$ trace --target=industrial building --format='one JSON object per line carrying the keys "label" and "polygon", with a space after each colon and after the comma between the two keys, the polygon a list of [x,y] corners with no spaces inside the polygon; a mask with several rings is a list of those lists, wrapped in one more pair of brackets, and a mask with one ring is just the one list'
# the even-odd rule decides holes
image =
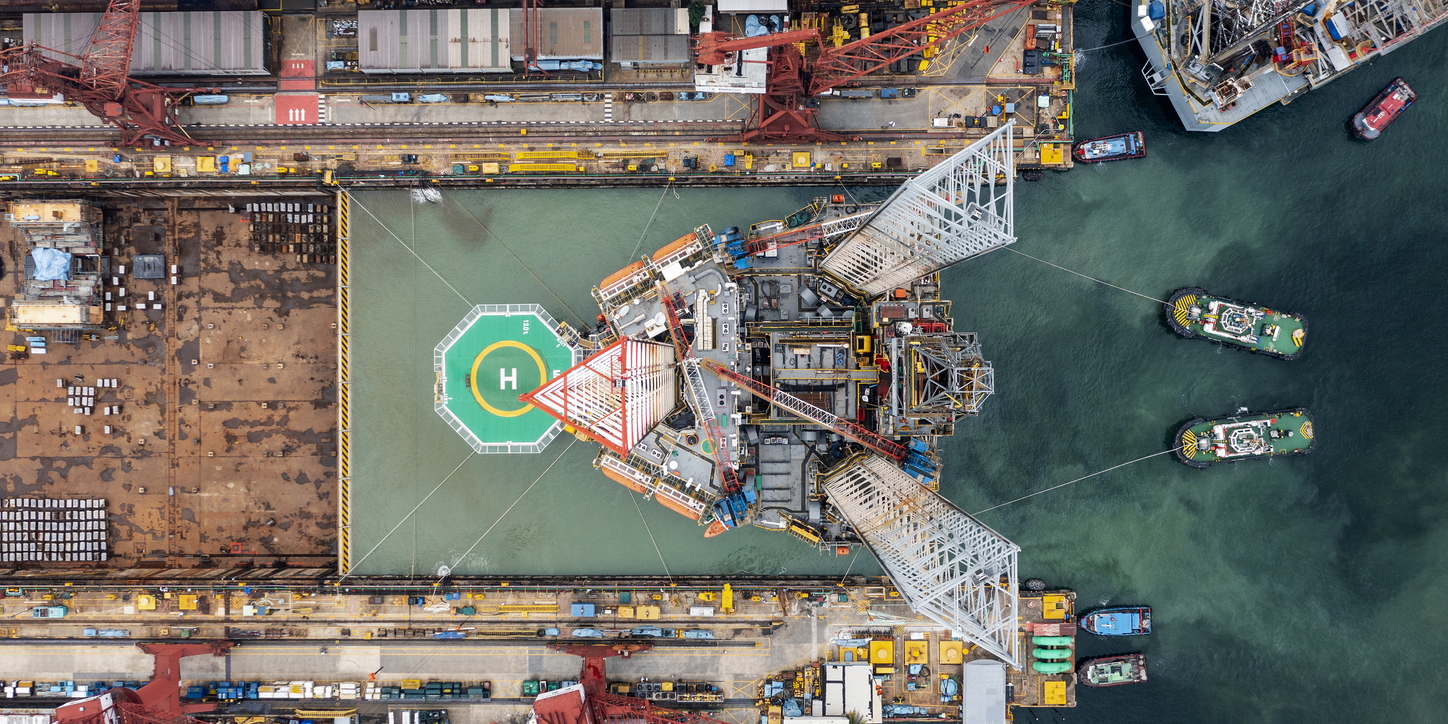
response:
{"label": "industrial building", "polygon": [[427,9],[358,11],[358,69],[365,73],[488,72],[511,72],[512,43],[507,31],[511,9]]}
{"label": "industrial building", "polygon": [[525,12],[511,12],[511,44],[514,60],[523,61],[525,49],[528,45],[527,35],[533,34],[538,60],[586,60],[599,61],[603,60],[603,16],[601,7],[588,8],[540,8],[533,12],[537,19],[536,33],[525,32]]}
{"label": "industrial building", "polygon": [[610,61],[626,68],[637,66],[687,65],[690,61],[688,9],[652,8],[615,8],[610,11]]}
{"label": "industrial building", "polygon": [[[197,76],[271,75],[266,65],[265,16],[263,12],[214,11],[210,12],[141,12],[132,53],[130,73],[137,76],[187,75]],[[28,13],[23,16],[23,41],[74,55],[82,54],[89,45],[102,17],[100,13]]]}

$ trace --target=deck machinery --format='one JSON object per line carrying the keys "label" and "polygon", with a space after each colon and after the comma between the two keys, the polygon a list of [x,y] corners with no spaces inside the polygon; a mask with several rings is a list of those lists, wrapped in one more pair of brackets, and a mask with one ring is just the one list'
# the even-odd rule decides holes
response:
{"label": "deck machinery", "polygon": [[717,232],[704,225],[605,279],[592,292],[601,309],[597,328],[572,333],[592,356],[520,397],[564,422],[565,430],[602,445],[595,464],[606,476],[706,526],[706,537],[747,525],[791,533],[820,550],[841,554],[863,544],[879,559],[911,606],[1015,665],[1019,656],[1016,632],[1016,547],[937,493],[941,466],[936,443],[963,418],[978,414],[993,391],[993,373],[975,334],[954,329],[951,301],[941,298],[941,269],[1013,242],[1011,125],[1006,126],[906,183],[882,204],[858,204],[844,194],[821,198],[787,218]]}

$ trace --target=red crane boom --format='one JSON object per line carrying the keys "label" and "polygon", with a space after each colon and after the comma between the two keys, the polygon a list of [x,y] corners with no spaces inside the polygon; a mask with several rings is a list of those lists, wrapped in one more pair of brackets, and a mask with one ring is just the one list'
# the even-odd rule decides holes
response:
{"label": "red crane boom", "polygon": [[[815,110],[806,103],[807,99],[939,46],[990,21],[1032,4],[1035,0],[966,0],[958,5],[897,26],[836,48],[824,48],[816,59],[808,62],[791,44],[819,37],[815,30],[796,31],[736,40],[718,33],[701,36],[699,44],[699,63],[715,65],[723,62],[723,51],[772,46],[766,92],[760,97],[748,128],[734,140],[805,142],[845,140],[843,136],[820,130]],[[738,45],[743,42],[755,43],[746,46]]]}
{"label": "red crane boom", "polygon": [[129,68],[135,36],[139,22],[140,0],[111,0],[107,10],[103,15],[89,47],[82,56],[80,81],[91,86],[99,94],[113,100],[119,97],[127,84]]}
{"label": "red crane boom", "polygon": [[747,390],[753,395],[803,419],[816,423],[853,440],[881,454],[902,461],[908,453],[907,447],[783,391],[733,371],[709,359],[703,359],[702,364],[715,374],[734,383]]}

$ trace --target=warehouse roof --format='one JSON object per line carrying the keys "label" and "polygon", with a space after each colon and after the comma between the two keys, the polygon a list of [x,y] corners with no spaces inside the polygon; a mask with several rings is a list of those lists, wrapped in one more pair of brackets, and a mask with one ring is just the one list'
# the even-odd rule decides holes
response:
{"label": "warehouse roof", "polygon": [[[601,7],[588,8],[541,8],[536,11],[538,17],[537,40],[537,55],[538,59],[557,60],[582,59],[593,60],[603,60],[603,20]],[[524,12],[518,11],[511,14],[511,33],[513,60],[522,60],[526,45],[524,37]]]}
{"label": "warehouse roof", "polygon": [[611,35],[611,61],[618,63],[634,62],[641,63],[685,63],[690,60],[688,11],[684,9],[656,8],[611,9],[610,21]]}
{"label": "warehouse roof", "polygon": [[507,72],[511,70],[510,39],[506,30],[511,11],[506,9],[414,9],[410,10],[366,10],[358,12],[359,69],[365,72]]}
{"label": "warehouse roof", "polygon": [[[222,72],[231,75],[270,75],[265,65],[264,42],[264,14],[260,12],[217,11],[213,12],[142,12],[133,50],[130,71],[135,76],[158,75],[212,75]],[[23,42],[36,42],[45,47],[76,55],[87,49],[101,18],[99,13],[28,13],[23,16]]]}

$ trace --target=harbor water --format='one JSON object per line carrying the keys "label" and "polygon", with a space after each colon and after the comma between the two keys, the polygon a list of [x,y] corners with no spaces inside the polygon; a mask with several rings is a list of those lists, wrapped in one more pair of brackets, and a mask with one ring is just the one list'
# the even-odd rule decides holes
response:
{"label": "harbor water", "polygon": [[[1079,708],[1061,713],[1075,722],[1442,722],[1442,661],[1448,640],[1436,618],[1448,589],[1448,475],[1430,451],[1448,424],[1448,330],[1432,321],[1448,269],[1444,126],[1448,126],[1448,30],[1441,29],[1314,92],[1217,134],[1189,134],[1139,77],[1142,56],[1130,43],[1087,53],[1078,67],[1077,137],[1144,129],[1148,159],[1086,167],[1016,186],[1017,250],[1144,295],[1112,289],[1005,250],[965,263],[944,275],[959,329],[977,332],[996,370],[997,394],[944,445],[943,492],[970,513],[1171,448],[1171,433],[1189,417],[1305,405],[1314,413],[1318,446],[1311,456],[1191,469],[1165,453],[980,515],[983,521],[1021,545],[1020,573],[1078,590],[1081,604],[1151,604],[1156,631],[1146,639],[1080,639],[1080,656],[1140,650],[1149,654],[1150,682],[1111,689],[1078,689]],[[587,292],[600,278],[705,221],[717,228],[781,216],[809,201],[813,189],[454,192],[441,204],[414,205],[406,193],[360,193],[354,213],[353,336],[397,351],[354,367],[354,415],[387,422],[370,439],[354,440],[354,468],[387,471],[353,492],[354,565],[358,571],[430,575],[442,564],[462,573],[876,573],[872,560],[818,555],[784,534],[749,529],[705,541],[699,527],[609,482],[589,465],[597,447],[562,436],[538,456],[477,456],[431,411],[432,347],[475,303],[537,302],[563,321],[591,320],[597,309]],[[1156,301],[1185,285],[1305,314],[1310,325],[1304,357],[1290,363],[1172,334]],[[1344,121],[1399,74],[1422,98],[1375,143],[1352,141]],[[1130,37],[1120,3],[1078,8],[1078,46],[1102,46]]]}

